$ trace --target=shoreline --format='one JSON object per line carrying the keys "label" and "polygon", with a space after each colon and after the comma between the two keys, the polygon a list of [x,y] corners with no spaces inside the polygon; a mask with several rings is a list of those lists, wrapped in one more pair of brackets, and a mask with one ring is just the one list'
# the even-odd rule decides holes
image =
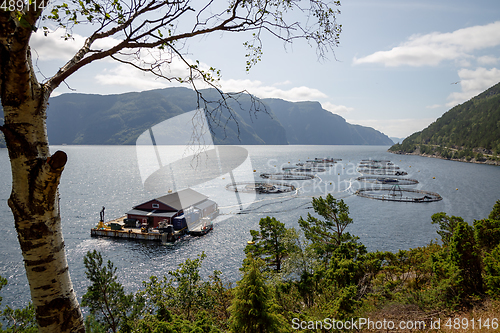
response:
{"label": "shoreline", "polygon": [[500,166],[500,161],[495,161],[488,159],[487,159],[483,161],[478,161],[473,158],[467,161],[465,158],[459,159],[449,158],[445,158],[441,156],[433,154],[423,154],[415,152],[409,153],[408,153],[401,151],[393,151],[387,150],[389,153],[401,155],[412,155],[426,157],[435,158],[452,161],[471,163],[478,164],[492,165],[496,166]]}

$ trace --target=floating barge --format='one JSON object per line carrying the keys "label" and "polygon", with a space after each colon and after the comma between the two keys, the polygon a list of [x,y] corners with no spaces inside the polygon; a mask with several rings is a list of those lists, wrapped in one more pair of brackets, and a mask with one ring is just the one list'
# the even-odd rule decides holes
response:
{"label": "floating barge", "polygon": [[91,229],[91,236],[101,236],[105,237],[162,242],[162,243],[173,242],[187,235],[196,236],[200,236],[204,235],[213,229],[213,225],[212,220],[216,218],[219,213],[217,204],[209,199],[205,196],[191,189],[186,189],[181,191],[173,193],[157,198],[136,206],[124,216],[104,223],[104,206],[101,212],[101,219],[99,223],[96,227]]}
{"label": "floating barge", "polygon": [[175,233],[174,239],[169,238],[169,234],[166,232],[160,232],[158,229],[146,230],[140,227],[123,227],[119,229],[112,228],[110,225],[123,224],[127,216],[123,216],[117,219],[111,220],[102,227],[97,226],[97,227],[91,229],[91,236],[96,236],[136,240],[147,241],[152,241],[164,243],[172,242],[181,238],[187,235],[196,236],[202,236],[213,230],[213,225],[211,222],[207,224],[201,223],[191,230],[185,230]]}

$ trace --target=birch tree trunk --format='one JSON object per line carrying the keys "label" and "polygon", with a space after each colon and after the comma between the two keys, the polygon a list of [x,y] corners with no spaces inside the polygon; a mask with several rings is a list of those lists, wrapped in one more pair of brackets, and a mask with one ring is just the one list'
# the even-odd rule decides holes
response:
{"label": "birch tree trunk", "polygon": [[21,248],[33,303],[40,332],[84,332],[83,318],[70,278],[64,247],[59,206],[58,187],[61,175],[67,160],[66,153],[59,151],[50,156],[46,125],[46,110],[51,90],[37,82],[32,65],[29,44],[31,29],[17,29],[0,17],[0,29],[4,33],[11,28],[16,38],[0,44],[0,96],[4,113],[4,124],[1,128],[4,134],[10,158],[12,173],[12,190],[8,203],[13,213],[19,242]]}

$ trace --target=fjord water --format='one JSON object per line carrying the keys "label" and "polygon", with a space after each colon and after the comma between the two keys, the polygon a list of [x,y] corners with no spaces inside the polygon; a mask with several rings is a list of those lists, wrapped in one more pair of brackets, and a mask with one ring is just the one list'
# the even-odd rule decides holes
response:
{"label": "fjord water", "polygon": [[[88,285],[84,272],[83,258],[87,251],[95,249],[103,253],[104,258],[112,260],[118,268],[119,279],[129,292],[139,289],[142,282],[152,275],[164,276],[187,258],[194,258],[203,251],[207,255],[201,272],[206,276],[217,269],[230,281],[237,281],[246,243],[250,238],[249,229],[258,229],[259,218],[267,216],[274,216],[289,227],[298,227],[297,219],[313,212],[310,204],[311,198],[330,193],[346,202],[350,208],[350,214],[354,221],[348,231],[358,236],[369,250],[385,250],[394,251],[422,246],[437,238],[435,225],[431,225],[431,214],[443,211],[450,215],[461,216],[468,222],[487,217],[496,200],[500,199],[500,167],[457,162],[416,156],[388,154],[386,146],[246,146],[256,180],[262,172],[277,172],[282,167],[317,157],[333,157],[342,159],[330,172],[322,173],[316,181],[297,182],[298,193],[256,195],[254,202],[242,210],[236,205],[225,205],[223,199],[219,203],[222,216],[216,220],[213,232],[199,238],[190,238],[172,245],[90,237],[90,229],[96,225],[102,205],[106,207],[105,216],[106,220],[122,216],[133,206],[164,194],[149,192],[143,186],[135,146],[63,146],[50,148],[53,152],[60,149],[67,152],[69,159],[61,180],[60,202],[67,255],[73,284],[79,298],[84,294]],[[355,165],[363,159],[389,159],[408,172],[408,178],[417,179],[420,183],[412,188],[436,192],[443,197],[443,201],[428,203],[387,202],[358,197],[352,194],[360,184],[356,180]],[[0,220],[2,224],[0,275],[8,279],[10,284],[1,291],[4,305],[23,306],[29,301],[29,291],[12,215],[7,203],[11,187],[11,175],[7,149],[0,149]],[[217,190],[220,195],[235,196],[221,185]],[[230,183],[230,177],[220,177],[220,184]],[[203,192],[205,184],[199,184],[195,188]],[[178,172],[175,177],[182,178]]]}

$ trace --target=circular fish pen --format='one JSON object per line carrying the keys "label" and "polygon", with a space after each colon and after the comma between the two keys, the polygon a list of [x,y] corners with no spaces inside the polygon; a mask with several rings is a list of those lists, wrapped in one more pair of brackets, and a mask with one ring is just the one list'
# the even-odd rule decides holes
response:
{"label": "circular fish pen", "polygon": [[294,172],[292,173],[301,172],[312,172],[321,173],[327,171],[325,170],[327,169],[315,166],[314,166],[310,167],[283,167],[282,170],[286,172]]}
{"label": "circular fish pen", "polygon": [[368,183],[378,184],[385,185],[415,185],[419,183],[418,180],[407,178],[384,177],[373,176],[362,176],[357,178],[358,181],[362,181]]}
{"label": "circular fish pen", "polygon": [[260,177],[265,179],[280,180],[310,180],[315,178],[316,176],[312,174],[301,173],[289,172],[285,172],[281,173],[264,173],[260,175]]}
{"label": "circular fish pen", "polygon": [[386,201],[409,202],[419,203],[440,201],[443,198],[438,194],[433,192],[413,189],[401,188],[397,185],[390,188],[376,189],[360,189],[355,192],[356,195],[367,198],[381,200]]}
{"label": "circular fish pen", "polygon": [[381,175],[386,176],[403,176],[408,174],[406,171],[390,169],[374,169],[358,168],[358,170],[357,171],[363,174]]}
{"label": "circular fish pen", "polygon": [[300,167],[304,167],[308,168],[311,167],[315,167],[326,168],[333,167],[333,165],[332,163],[328,163],[320,162],[321,161],[316,162],[312,161],[314,162],[305,162],[307,163],[300,162],[295,164]]}
{"label": "circular fish pen", "polygon": [[226,189],[232,191],[237,192],[241,192],[245,193],[254,192],[262,194],[267,194],[282,193],[291,192],[296,190],[295,186],[289,184],[279,183],[254,182],[253,182],[241,182],[237,183],[231,183],[226,185]]}
{"label": "circular fish pen", "polygon": [[358,167],[362,169],[377,170],[397,170],[401,168],[399,166],[391,165],[361,165]]}
{"label": "circular fish pen", "polygon": [[326,171],[326,169],[321,167],[299,167],[291,171],[294,172],[312,172],[321,173]]}
{"label": "circular fish pen", "polygon": [[384,163],[388,164],[392,164],[393,163],[389,160],[378,160],[365,159],[361,160],[360,164],[380,164]]}
{"label": "circular fish pen", "polygon": [[317,157],[313,159],[315,160],[306,160],[306,162],[321,163],[326,163],[324,162],[331,163],[336,163],[343,160],[339,158],[328,157],[322,158],[317,158]]}

